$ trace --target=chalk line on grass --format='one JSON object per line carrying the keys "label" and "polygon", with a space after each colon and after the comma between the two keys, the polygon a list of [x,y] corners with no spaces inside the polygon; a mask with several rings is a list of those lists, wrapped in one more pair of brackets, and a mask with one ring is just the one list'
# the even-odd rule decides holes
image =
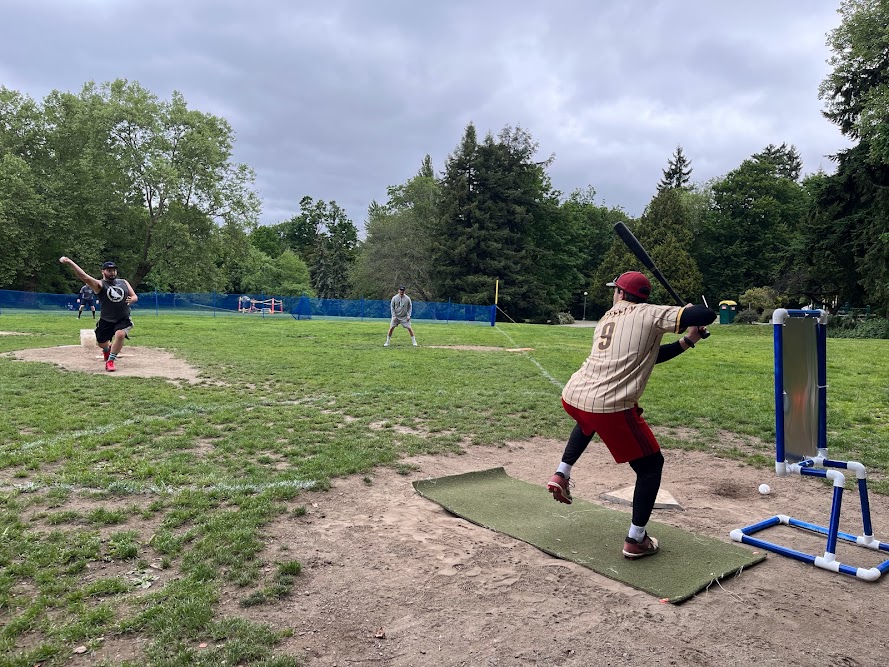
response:
{"label": "chalk line on grass", "polygon": [[[527,351],[521,351],[521,353],[529,359],[540,371],[546,379],[547,379],[561,391],[565,385],[555,378],[532,356]],[[498,326],[494,327],[511,342],[514,348],[518,348],[520,347],[503,329]]]}

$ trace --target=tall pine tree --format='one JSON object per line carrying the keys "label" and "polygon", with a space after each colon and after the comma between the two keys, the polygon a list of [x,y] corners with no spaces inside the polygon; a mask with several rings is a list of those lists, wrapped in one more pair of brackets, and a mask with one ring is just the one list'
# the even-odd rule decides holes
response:
{"label": "tall pine tree", "polygon": [[[692,235],[687,206],[683,202],[681,192],[675,188],[668,188],[659,191],[649,204],[641,219],[632,228],[636,236],[648,251],[658,268],[668,279],[676,292],[684,298],[696,303],[703,290],[702,274],[689,251],[692,240]],[[597,271],[592,293],[596,301],[610,303],[611,290],[601,286],[623,272],[633,270],[647,272],[635,257],[627,251],[622,241],[617,238]],[[671,304],[675,301],[650,274],[653,290],[650,299],[652,303]]]}
{"label": "tall pine tree", "polygon": [[669,160],[667,169],[662,170],[663,176],[658,185],[658,191],[669,189],[676,189],[685,190],[689,189],[691,173],[692,174],[691,161],[687,159],[683,152],[681,145],[678,145],[673,155]]}
{"label": "tall pine tree", "polygon": [[500,280],[500,302],[502,309],[515,319],[540,317],[560,300],[553,288],[553,280],[537,270],[550,256],[548,240],[543,232],[551,225],[559,225],[558,203],[552,192],[545,169],[551,161],[534,161],[537,145],[528,133],[520,128],[505,127],[496,138],[489,134],[482,143],[478,143],[474,126],[470,123],[457,150],[448,158],[441,187],[438,228],[433,248],[438,295],[466,303],[484,304],[493,301],[495,281]]}

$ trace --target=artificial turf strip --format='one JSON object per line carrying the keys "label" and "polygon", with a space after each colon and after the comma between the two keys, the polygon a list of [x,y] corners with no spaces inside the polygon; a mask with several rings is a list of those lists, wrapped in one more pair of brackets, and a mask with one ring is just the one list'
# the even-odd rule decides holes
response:
{"label": "artificial turf strip", "polygon": [[744,547],[651,521],[647,528],[660,541],[660,551],[655,555],[631,561],[622,556],[622,547],[629,523],[629,513],[611,510],[575,497],[572,505],[557,504],[542,485],[536,485],[510,478],[502,467],[457,475],[417,481],[412,484],[420,495],[440,505],[450,512],[471,522],[526,542],[554,556],[575,562],[609,578],[619,581],[672,603],[682,602],[718,580],[764,560],[766,555],[754,553]]}

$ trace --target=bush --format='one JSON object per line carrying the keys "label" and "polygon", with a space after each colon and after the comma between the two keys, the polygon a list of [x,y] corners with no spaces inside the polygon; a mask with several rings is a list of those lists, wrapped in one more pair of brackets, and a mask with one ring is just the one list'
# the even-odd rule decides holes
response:
{"label": "bush", "polygon": [[737,313],[733,323],[740,324],[751,324],[757,322],[759,319],[759,313],[754,309],[748,308]]}
{"label": "bush", "polygon": [[749,309],[761,310],[774,309],[778,302],[779,296],[775,290],[770,287],[759,287],[749,289],[739,296],[738,301],[741,304],[746,304]]}
{"label": "bush", "polygon": [[762,323],[770,323],[774,310],[773,308],[766,308],[763,312],[759,317],[758,321]]}
{"label": "bush", "polygon": [[567,324],[571,324],[575,323],[575,319],[573,317],[570,313],[562,312],[558,312],[553,314],[551,321],[554,324],[562,325]]}
{"label": "bush", "polygon": [[889,339],[889,320],[875,317],[865,320],[858,320],[848,317],[831,317],[828,324],[828,336],[834,338],[879,339]]}

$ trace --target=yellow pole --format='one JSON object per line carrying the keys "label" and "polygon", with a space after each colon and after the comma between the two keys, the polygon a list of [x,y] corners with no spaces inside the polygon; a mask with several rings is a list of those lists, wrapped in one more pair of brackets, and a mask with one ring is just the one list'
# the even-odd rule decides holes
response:
{"label": "yellow pole", "polygon": [[497,279],[495,283],[495,307],[498,303],[499,291],[499,279]]}

